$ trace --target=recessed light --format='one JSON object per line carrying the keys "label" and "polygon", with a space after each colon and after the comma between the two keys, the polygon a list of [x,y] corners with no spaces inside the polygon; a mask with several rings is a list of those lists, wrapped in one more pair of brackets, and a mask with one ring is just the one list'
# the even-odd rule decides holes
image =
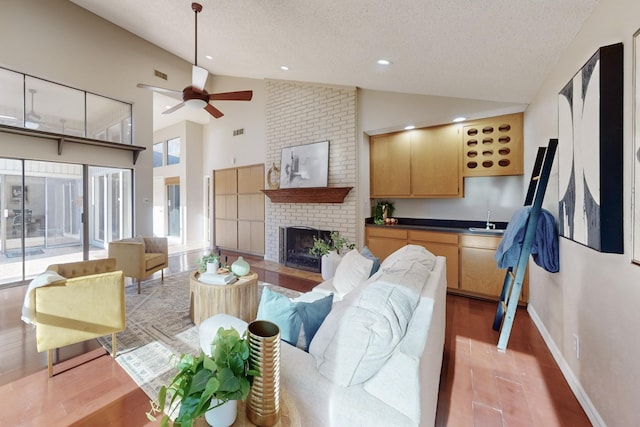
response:
{"label": "recessed light", "polygon": [[415,129],[415,126],[413,125],[409,125],[405,127],[404,130],[410,130]]}
{"label": "recessed light", "polygon": [[377,64],[382,65],[390,65],[393,63],[389,60],[385,59],[379,59],[377,62]]}
{"label": "recessed light", "polygon": [[464,117],[457,117],[453,119],[453,122],[461,122],[466,120],[466,118]]}
{"label": "recessed light", "polygon": [[205,58],[211,60],[214,58],[210,55],[206,55]]}
{"label": "recessed light", "polygon": [[288,71],[289,69],[289,67],[288,66],[284,66],[284,65],[279,68],[284,71]]}

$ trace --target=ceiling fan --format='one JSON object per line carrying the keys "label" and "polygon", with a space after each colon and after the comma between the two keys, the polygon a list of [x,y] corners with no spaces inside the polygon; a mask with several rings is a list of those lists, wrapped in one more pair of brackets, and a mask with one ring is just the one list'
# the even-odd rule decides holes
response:
{"label": "ceiling fan", "polygon": [[25,114],[25,127],[32,129],[38,129],[40,125],[41,116],[34,111],[34,95],[36,92],[36,90],[30,87],[29,91],[31,95],[31,110]]}
{"label": "ceiling fan", "polygon": [[210,103],[210,101],[250,101],[252,98],[252,90],[210,94],[204,89],[208,75],[208,71],[202,68],[197,65],[197,16],[202,10],[202,5],[194,2],[191,7],[195,15],[195,61],[192,70],[192,81],[191,85],[184,88],[182,92],[175,90],[152,86],[140,83],[136,85],[139,88],[149,89],[162,94],[167,94],[171,96],[182,96],[183,101],[164,111],[162,114],[169,114],[185,106],[186,105],[193,108],[203,108],[215,118],[220,118],[224,114]]}

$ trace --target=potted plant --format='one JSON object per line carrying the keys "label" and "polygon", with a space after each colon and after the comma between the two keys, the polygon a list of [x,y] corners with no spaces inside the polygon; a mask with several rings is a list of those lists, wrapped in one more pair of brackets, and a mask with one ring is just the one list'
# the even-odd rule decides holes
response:
{"label": "potted plant", "polygon": [[[208,268],[206,265],[210,263],[215,265],[217,263],[219,266],[219,255],[215,254],[212,252],[207,255],[205,255],[200,258],[196,259],[195,263],[196,263],[199,272],[202,273],[206,272]],[[214,269],[217,270],[217,267]]]}
{"label": "potted plant", "polygon": [[323,279],[326,280],[332,278],[338,265],[342,258],[341,252],[345,249],[352,250],[355,246],[355,244],[351,243],[347,238],[342,236],[339,231],[332,231],[328,240],[318,238],[314,236],[314,244],[309,251],[310,255],[321,256],[321,274]]}
{"label": "potted plant", "polygon": [[[181,355],[177,363],[178,371],[169,384],[161,386],[157,401],[151,401],[151,410],[146,414],[151,421],[155,421],[155,415],[163,414],[160,426],[172,426],[191,427],[194,421],[209,411],[236,400],[246,400],[253,376],[260,375],[257,371],[251,369],[249,363],[249,345],[246,331],[242,337],[234,328],[225,329],[221,327],[217,332],[211,346],[211,357],[202,352],[197,356],[186,354]],[[180,403],[179,412],[172,423],[171,419]],[[165,408],[168,408],[168,413],[164,414]],[[230,424],[235,420],[235,413]]]}
{"label": "potted plant", "polygon": [[355,244],[349,242],[348,238],[342,236],[339,231],[332,231],[328,240],[318,238],[314,236],[314,244],[308,252],[312,255],[321,256],[326,255],[333,251],[339,254],[345,248],[350,250],[354,248]]}

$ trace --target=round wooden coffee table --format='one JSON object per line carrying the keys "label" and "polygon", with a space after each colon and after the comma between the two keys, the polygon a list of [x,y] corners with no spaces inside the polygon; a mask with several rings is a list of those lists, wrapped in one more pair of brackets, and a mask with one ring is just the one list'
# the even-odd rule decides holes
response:
{"label": "round wooden coffee table", "polygon": [[[284,389],[280,388],[280,413],[279,420],[274,427],[301,427],[301,420],[297,408]],[[249,421],[246,412],[246,407],[245,402],[239,401],[237,409],[237,416],[236,420],[232,425],[232,427],[254,427],[255,425]],[[194,427],[205,427],[209,425],[203,417],[194,421]]]}
{"label": "round wooden coffee table", "polygon": [[231,285],[212,285],[198,281],[199,271],[191,273],[190,282],[190,316],[193,322],[197,325],[215,314],[224,313],[234,316],[248,322],[255,320],[258,306],[258,275],[253,272],[241,277]]}

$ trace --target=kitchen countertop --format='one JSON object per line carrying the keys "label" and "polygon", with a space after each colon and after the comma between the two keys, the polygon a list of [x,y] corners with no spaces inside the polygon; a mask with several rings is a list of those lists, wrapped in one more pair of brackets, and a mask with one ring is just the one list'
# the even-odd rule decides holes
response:
{"label": "kitchen countertop", "polygon": [[[507,226],[508,222],[490,221],[496,225],[496,230],[486,230],[486,221],[453,220],[431,219],[397,218],[398,223],[393,225],[386,225],[382,224],[378,225],[373,223],[373,218],[367,218],[364,226],[371,227],[391,228],[390,227],[406,229],[424,230],[481,235],[502,236]],[[469,228],[477,228],[479,231],[473,231]]]}

